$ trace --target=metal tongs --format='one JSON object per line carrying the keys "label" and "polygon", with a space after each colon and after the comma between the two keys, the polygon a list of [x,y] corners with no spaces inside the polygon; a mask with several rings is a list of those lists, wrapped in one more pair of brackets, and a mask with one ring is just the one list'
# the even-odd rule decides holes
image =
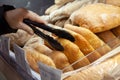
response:
{"label": "metal tongs", "polygon": [[50,36],[45,34],[38,29],[36,27],[46,30],[55,34],[56,36],[67,39],[73,42],[75,41],[74,37],[68,32],[62,29],[57,29],[49,26],[42,23],[38,23],[34,21],[32,21],[28,19],[24,19],[23,22],[28,25],[32,28],[35,34],[36,34],[48,42],[53,48],[57,50],[62,51],[64,50],[63,46],[56,40],[52,37],[50,37]]}

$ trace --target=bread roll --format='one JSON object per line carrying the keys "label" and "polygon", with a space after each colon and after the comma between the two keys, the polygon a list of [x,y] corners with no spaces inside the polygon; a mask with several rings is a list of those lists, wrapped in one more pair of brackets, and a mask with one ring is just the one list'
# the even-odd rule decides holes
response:
{"label": "bread roll", "polygon": [[109,43],[108,44],[112,49],[116,47],[116,45],[120,43],[120,40],[109,30],[107,31],[105,31],[97,34],[105,43]]}
{"label": "bread roll", "polygon": [[[78,27],[78,26],[70,25],[70,24],[66,24],[64,27],[67,29],[74,31],[74,32],[78,33],[83,36],[90,44],[95,50],[101,47],[102,46],[104,47],[97,51],[99,52],[101,55],[104,55],[107,52],[111,50],[110,47],[108,45],[105,45],[105,43],[98,37],[92,32],[90,30],[82,27]],[[104,45],[104,46],[103,45]]]}
{"label": "bread roll", "polygon": [[70,64],[67,58],[63,52],[57,51],[53,51],[50,56],[51,58],[54,62],[57,68],[63,70],[63,72],[66,72],[74,70],[72,66],[70,66]]}
{"label": "bread roll", "polygon": [[58,39],[58,43],[59,41],[64,48],[64,51],[63,52],[67,57],[69,61],[71,64],[78,60],[82,59],[82,60],[73,65],[74,70],[75,69],[88,65],[90,63],[88,59],[86,58],[83,59],[83,57],[85,57],[83,53],[82,53],[77,45],[66,39],[58,38],[57,41]]}
{"label": "bread roll", "polygon": [[120,0],[105,0],[106,2],[106,4],[112,4],[110,5],[120,6]]}
{"label": "bread roll", "polygon": [[26,53],[26,58],[28,62],[28,63],[32,69],[39,73],[39,71],[38,62],[42,62],[43,63],[54,68],[56,68],[56,67],[52,59],[49,57],[43,54],[38,52],[35,50],[31,48],[26,48],[28,47],[24,48],[24,49]]}
{"label": "bread roll", "polygon": [[85,38],[81,35],[73,31],[65,29],[69,32],[70,32],[70,33],[75,39],[74,43],[76,44],[85,56],[91,53],[92,51],[93,53],[90,55],[88,55],[90,56],[86,58],[88,58],[90,62],[92,62],[96,60],[102,56],[97,52],[93,52],[95,50]]}
{"label": "bread roll", "polygon": [[87,5],[81,8],[73,13],[70,18],[72,22],[73,23],[78,25],[82,27],[84,27],[91,30],[92,32],[96,33],[101,32],[112,29],[118,26],[119,24],[120,26],[120,7],[115,6],[101,3],[95,3],[97,4],[93,4]]}
{"label": "bread roll", "polygon": [[94,65],[86,69],[75,74],[73,74],[69,77],[63,80],[104,80],[104,76],[105,78],[106,74],[109,74],[117,67],[115,66],[120,65],[120,54],[119,54],[115,56],[97,65]]}

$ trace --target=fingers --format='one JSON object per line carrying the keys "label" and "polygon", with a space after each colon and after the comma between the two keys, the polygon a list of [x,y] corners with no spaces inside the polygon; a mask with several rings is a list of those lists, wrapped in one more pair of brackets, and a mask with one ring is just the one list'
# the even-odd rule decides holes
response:
{"label": "fingers", "polygon": [[34,34],[33,30],[27,25],[23,23],[20,23],[18,27],[18,29],[21,29],[27,32],[32,35]]}
{"label": "fingers", "polygon": [[28,15],[27,13],[26,18],[27,18],[33,21],[46,24],[47,22],[41,19],[41,17],[37,14],[31,11],[28,11]]}

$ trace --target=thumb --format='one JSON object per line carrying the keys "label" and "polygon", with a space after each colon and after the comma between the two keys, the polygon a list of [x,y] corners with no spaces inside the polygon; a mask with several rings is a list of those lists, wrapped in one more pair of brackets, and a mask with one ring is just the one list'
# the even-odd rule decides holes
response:
{"label": "thumb", "polygon": [[34,32],[29,26],[24,23],[20,23],[20,26],[19,24],[18,28],[23,30],[27,32],[32,35],[34,34]]}

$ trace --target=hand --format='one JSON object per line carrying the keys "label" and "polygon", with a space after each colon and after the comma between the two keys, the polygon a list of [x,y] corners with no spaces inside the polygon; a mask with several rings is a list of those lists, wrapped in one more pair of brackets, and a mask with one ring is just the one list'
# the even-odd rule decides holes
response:
{"label": "hand", "polygon": [[22,29],[26,31],[30,34],[34,34],[33,30],[27,25],[24,23],[23,24],[23,19],[27,19],[26,18],[31,20],[34,21],[41,23],[47,23],[45,21],[41,20],[40,16],[35,13],[24,8],[19,8],[17,9],[11,10],[6,12],[5,14],[5,18],[8,23],[9,24],[11,28],[16,29]]}

